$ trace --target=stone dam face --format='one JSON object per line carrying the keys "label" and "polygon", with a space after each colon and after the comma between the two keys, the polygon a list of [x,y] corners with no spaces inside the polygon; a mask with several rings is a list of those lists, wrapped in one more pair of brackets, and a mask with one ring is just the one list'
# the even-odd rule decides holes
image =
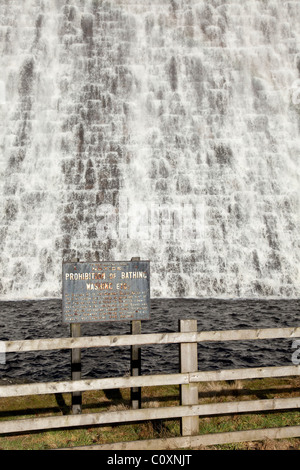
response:
{"label": "stone dam face", "polygon": [[151,297],[299,297],[300,289],[300,1],[228,0],[117,0],[113,1],[89,0],[0,0],[0,300],[60,297],[62,262],[76,257],[83,261],[146,259],[151,261]]}

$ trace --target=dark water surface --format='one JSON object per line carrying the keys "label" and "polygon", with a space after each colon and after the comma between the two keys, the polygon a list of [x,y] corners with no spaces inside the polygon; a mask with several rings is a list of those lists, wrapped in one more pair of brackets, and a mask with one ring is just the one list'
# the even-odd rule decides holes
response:
{"label": "dark water surface", "polygon": [[[142,333],[177,332],[179,319],[197,319],[198,331],[236,329],[292,327],[300,326],[300,300],[247,300],[193,299],[153,299],[151,303],[151,320],[142,322]],[[292,365],[291,357],[293,352],[291,339],[279,339],[218,343],[204,343],[198,345],[199,370],[208,370],[226,368]],[[41,338],[70,337],[70,326],[62,324],[61,300],[54,300],[0,302],[0,340],[35,339]],[[42,352],[18,353],[6,353],[6,364],[0,366],[0,379],[10,380],[33,381],[66,380],[70,378],[70,351],[44,351]],[[95,378],[100,377],[121,376],[129,373],[130,363],[130,347],[118,348],[95,348],[82,350],[82,371],[83,377]],[[142,374],[179,372],[179,345],[151,345],[142,347]],[[104,322],[95,324],[82,324],[82,336],[130,334],[130,322]]]}

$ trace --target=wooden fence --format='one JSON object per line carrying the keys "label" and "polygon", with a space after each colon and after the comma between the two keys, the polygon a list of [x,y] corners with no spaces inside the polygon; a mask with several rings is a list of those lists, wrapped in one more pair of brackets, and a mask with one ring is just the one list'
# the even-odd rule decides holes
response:
{"label": "wooden fence", "polygon": [[175,374],[166,374],[95,379],[85,379],[55,382],[17,384],[0,386],[0,397],[14,397],[28,395],[64,393],[81,393],[85,391],[179,384],[181,388],[181,406],[150,408],[142,408],[109,412],[74,414],[70,415],[0,421],[0,434],[6,434],[37,431],[41,430],[133,422],[148,420],[181,418],[181,437],[147,440],[81,447],[76,449],[128,450],[137,449],[150,450],[188,448],[204,445],[212,445],[245,441],[296,437],[300,436],[300,426],[251,430],[199,435],[199,417],[214,415],[294,409],[300,408],[300,398],[279,398],[207,404],[198,404],[198,383],[273,377],[297,376],[300,372],[300,366],[295,365],[278,367],[248,368],[228,370],[198,371],[197,354],[197,343],[202,342],[215,342],[288,338],[300,338],[300,328],[259,329],[243,330],[209,331],[197,332],[197,320],[181,320],[179,333],[137,334],[115,336],[79,337],[14,341],[0,341],[0,353],[52,350],[130,346],[134,347],[143,345],[180,343],[180,372]]}

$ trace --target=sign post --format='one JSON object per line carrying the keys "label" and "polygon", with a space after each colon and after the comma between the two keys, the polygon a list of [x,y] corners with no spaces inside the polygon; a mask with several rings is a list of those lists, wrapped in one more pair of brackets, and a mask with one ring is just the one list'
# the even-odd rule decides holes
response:
{"label": "sign post", "polygon": [[[133,345],[131,348],[131,376],[137,376],[141,375],[141,347],[137,345]],[[132,387],[131,390],[131,400],[132,408],[137,409],[141,408],[141,387]],[[141,320],[133,320],[131,323],[131,334],[135,335],[136,334],[141,334]],[[141,259],[138,257],[130,259],[133,261],[138,261]]]}
{"label": "sign post", "polygon": [[[72,380],[81,380],[81,348],[75,348],[71,350],[71,372]],[[72,414],[81,414],[82,408],[82,392],[72,392]],[[71,337],[73,338],[80,337],[81,333],[81,324],[71,324],[70,331],[71,329]]]}

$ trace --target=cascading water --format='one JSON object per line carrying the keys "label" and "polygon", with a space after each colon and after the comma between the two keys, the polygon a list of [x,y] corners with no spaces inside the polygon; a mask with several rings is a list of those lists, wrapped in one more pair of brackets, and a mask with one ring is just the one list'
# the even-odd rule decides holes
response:
{"label": "cascading water", "polygon": [[54,0],[0,0],[0,175],[1,180],[0,227],[0,299],[61,297],[61,262],[78,256],[82,261],[131,259],[134,255],[151,261],[151,296],[166,297],[300,297],[299,195],[300,179],[300,5],[299,1],[231,0]]}

